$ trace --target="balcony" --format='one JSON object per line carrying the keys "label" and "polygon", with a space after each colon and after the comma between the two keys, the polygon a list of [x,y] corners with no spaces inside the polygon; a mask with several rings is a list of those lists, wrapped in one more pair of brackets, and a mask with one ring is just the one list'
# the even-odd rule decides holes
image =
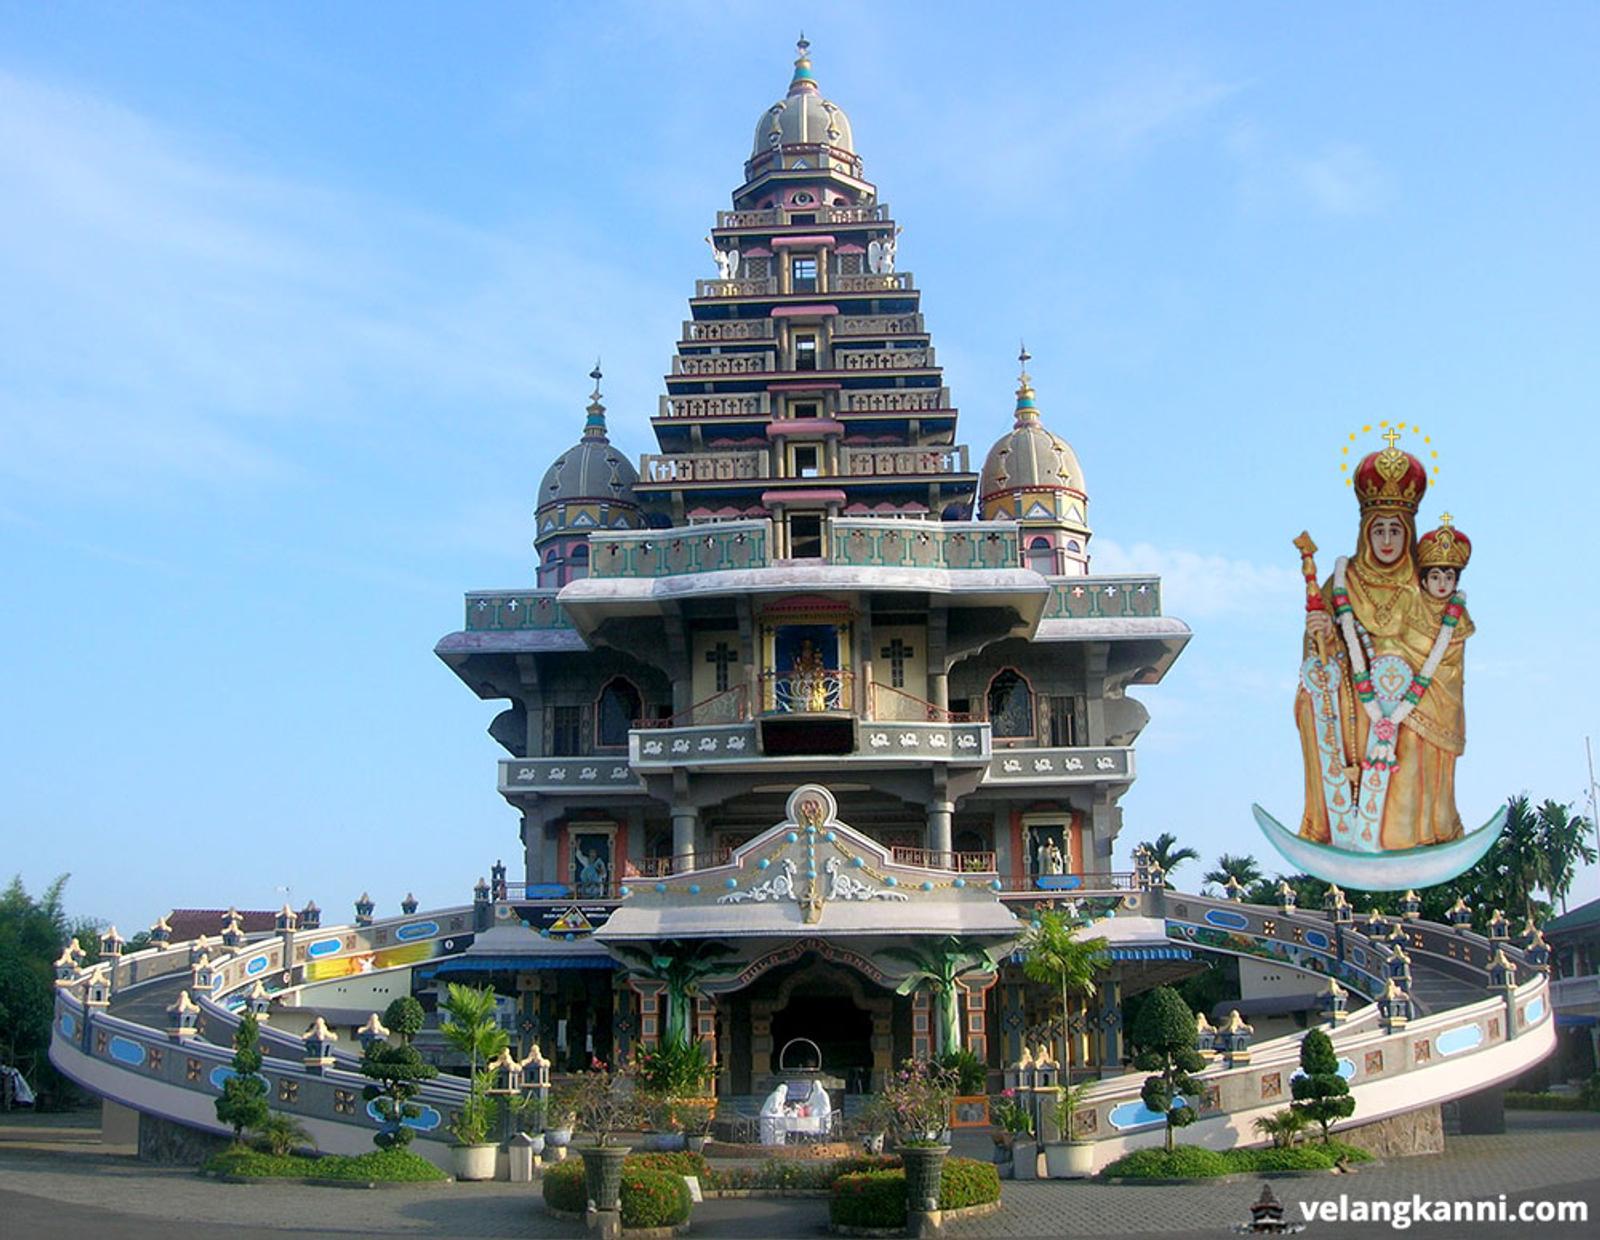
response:
{"label": "balcony", "polygon": [[501,760],[499,764],[499,791],[503,794],[522,792],[557,793],[562,792],[603,793],[634,793],[643,791],[643,784],[630,767],[626,755],[617,754]]}
{"label": "balcony", "polygon": [[732,482],[766,480],[770,474],[770,456],[768,452],[755,450],[720,452],[671,454],[646,454],[640,457],[640,485]]}
{"label": "balcony", "polygon": [[[814,220],[816,225],[877,223],[889,220],[888,208],[884,203],[869,206],[849,207],[835,207],[821,206],[800,212]],[[777,227],[789,224],[792,213],[780,208],[758,210],[722,211],[717,212],[716,228],[720,230]]]}
{"label": "balcony", "polygon": [[915,522],[878,518],[838,518],[831,522],[830,560],[836,564],[867,567],[907,567],[962,570],[1016,568],[1020,562],[1017,526],[1008,522]]}
{"label": "balcony", "polygon": [[984,785],[1074,784],[1107,782],[1126,783],[1134,778],[1134,752],[1131,747],[1103,748],[1018,748],[995,748],[983,780]]}
{"label": "balcony", "polygon": [[1132,576],[1098,577],[1052,579],[1052,594],[1043,619],[1087,619],[1160,616],[1161,612],[1160,577],[1138,577]]}
{"label": "balcony", "polygon": [[898,315],[881,315],[841,316],[834,321],[833,334],[836,340],[842,337],[858,337],[920,335],[926,332],[923,316],[919,314],[902,314]]}
{"label": "balcony", "polygon": [[956,445],[941,449],[840,447],[840,472],[844,476],[853,478],[964,474],[969,472],[967,445]]}
{"label": "balcony", "polygon": [[683,326],[682,339],[687,342],[737,341],[755,341],[776,339],[776,322],[770,318],[757,319],[686,321]]}
{"label": "balcony", "polygon": [[765,671],[760,674],[760,699],[763,714],[812,714],[849,712],[853,710],[853,674],[846,670],[823,668],[808,672],[787,671],[783,672]]}
{"label": "balcony", "polygon": [[846,390],[842,393],[843,403],[841,413],[857,414],[941,411],[950,409],[950,391],[946,388],[925,388],[906,388]]}
{"label": "balcony", "polygon": [[590,535],[591,578],[655,578],[732,569],[763,567],[770,563],[771,523],[766,519],[723,522],[664,530]]}
{"label": "balcony", "polygon": [[892,846],[891,859],[896,865],[968,874],[996,874],[996,854],[992,851],[941,851],[910,847]]}
{"label": "balcony", "polygon": [[776,367],[776,355],[770,351],[754,352],[674,355],[671,374],[675,377],[697,377],[714,378],[772,373]]}
{"label": "balcony", "polygon": [[752,279],[742,278],[696,280],[695,299],[726,299],[777,296],[780,292],[778,279],[774,277]]}
{"label": "balcony", "polygon": [[770,394],[763,392],[756,394],[685,395],[681,396],[662,395],[659,399],[657,419],[689,419],[741,417],[752,420],[768,420],[771,416]]}
{"label": "balcony", "polygon": [[630,732],[630,765],[639,772],[665,772],[679,767],[688,769],[743,766],[788,758],[809,763],[821,752],[846,766],[891,767],[939,762],[968,767],[987,765],[991,760],[988,723],[976,721],[861,721],[844,711],[830,712],[825,699],[822,711],[778,709],[776,694],[773,708],[759,713],[759,718],[726,723],[690,722],[636,728]]}
{"label": "balcony", "polygon": [[912,275],[909,271],[883,274],[837,275],[830,278],[828,292],[833,293],[862,293],[904,291],[912,291],[915,287]]}
{"label": "balcony", "polygon": [[485,591],[469,593],[466,597],[466,630],[471,631],[566,629],[573,627],[556,600],[558,589],[551,588],[520,591]]}
{"label": "balcony", "polygon": [[1587,1008],[1596,1010],[1591,1014],[1600,1014],[1600,973],[1552,979],[1552,1003],[1558,1012],[1571,1012],[1579,1008]]}
{"label": "balcony", "polygon": [[834,352],[834,369],[845,372],[909,370],[936,367],[934,348],[928,347],[882,349],[846,348],[836,346]]}

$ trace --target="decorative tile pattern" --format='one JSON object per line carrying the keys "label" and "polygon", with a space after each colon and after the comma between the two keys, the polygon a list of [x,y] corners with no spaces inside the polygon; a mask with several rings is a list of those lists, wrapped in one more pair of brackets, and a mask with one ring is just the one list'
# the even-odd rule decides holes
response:
{"label": "decorative tile pattern", "polygon": [[162,1070],[164,1059],[164,1049],[159,1047],[149,1047],[146,1054],[146,1065],[152,1073],[158,1073]]}
{"label": "decorative tile pattern", "polygon": [[185,1079],[187,1083],[198,1083],[201,1077],[203,1064],[198,1058],[187,1057],[185,1067]]}
{"label": "decorative tile pattern", "polygon": [[350,1115],[355,1114],[357,1095],[352,1091],[335,1087],[333,1099],[334,1111],[339,1114]]}
{"label": "decorative tile pattern", "polygon": [[1366,1051],[1365,1059],[1364,1075],[1369,1077],[1382,1073],[1384,1064],[1383,1053],[1381,1049]]}
{"label": "decorative tile pattern", "polygon": [[299,1081],[289,1078],[281,1078],[278,1083],[278,1098],[280,1102],[289,1103],[297,1102],[300,1085]]}
{"label": "decorative tile pattern", "polygon": [[1281,1071],[1262,1075],[1260,1086],[1261,1090],[1261,1097],[1264,1101],[1281,1097],[1283,1088]]}
{"label": "decorative tile pattern", "polygon": [[1413,1059],[1416,1064],[1430,1062],[1432,1057],[1432,1048],[1431,1041],[1427,1039],[1422,1039],[1413,1044]]}

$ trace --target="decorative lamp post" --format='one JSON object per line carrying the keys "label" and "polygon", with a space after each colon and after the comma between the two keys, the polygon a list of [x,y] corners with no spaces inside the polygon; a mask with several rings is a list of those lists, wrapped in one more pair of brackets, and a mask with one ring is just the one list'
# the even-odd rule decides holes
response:
{"label": "decorative lamp post", "polygon": [[507,898],[507,869],[503,862],[497,859],[491,869],[491,893],[493,898],[497,900],[503,900]]}
{"label": "decorative lamp post", "polygon": [[1405,920],[1415,920],[1420,919],[1422,911],[1422,901],[1415,890],[1408,890],[1400,902],[1401,914]]}
{"label": "decorative lamp post", "polygon": [[1396,921],[1390,927],[1384,940],[1393,947],[1403,947],[1409,940],[1402,922]]}
{"label": "decorative lamp post", "polygon": [[1519,932],[1517,938],[1520,945],[1525,946],[1533,941],[1534,937],[1539,934],[1539,930],[1530,914],[1525,920],[1524,925]]}
{"label": "decorative lamp post", "polygon": [[1392,976],[1378,1002],[1379,1013],[1386,1032],[1391,1033],[1404,1029],[1412,1016],[1413,1008],[1412,1000]]}
{"label": "decorative lamp post", "polygon": [[299,917],[299,927],[304,930],[315,930],[320,928],[321,909],[314,901],[309,900],[301,911]]}
{"label": "decorative lamp post", "polygon": [[76,975],[85,952],[77,943],[75,939],[69,939],[61,954],[54,963],[55,976],[58,981],[73,979]]}
{"label": "decorative lamp post", "polygon": [[111,989],[106,970],[94,969],[85,979],[83,1003],[86,1009],[108,1007],[111,997]]}
{"label": "decorative lamp post", "polygon": [[308,1072],[315,1075],[322,1075],[326,1069],[334,1064],[333,1044],[337,1041],[337,1037],[327,1026],[320,1014],[303,1038],[304,1053],[303,1064]]}
{"label": "decorative lamp post", "polygon": [[401,910],[403,915],[408,916],[415,914],[419,906],[419,902],[412,892],[408,892],[401,902]]}
{"label": "decorative lamp post", "polygon": [[1412,977],[1409,956],[1402,947],[1395,945],[1385,962],[1385,976],[1408,988],[1412,981]]}
{"label": "decorative lamp post", "polygon": [[1446,913],[1446,920],[1456,931],[1466,931],[1471,929],[1471,910],[1463,898],[1459,897]]}
{"label": "decorative lamp post", "polygon": [[1297,890],[1285,880],[1280,879],[1276,888],[1280,912],[1285,915],[1291,915],[1296,911],[1297,899]]}
{"label": "decorative lamp post", "polygon": [[356,925],[361,927],[370,926],[372,923],[375,904],[368,893],[364,891],[354,904]]}
{"label": "decorative lamp post", "polygon": [[292,932],[296,929],[298,917],[286,902],[275,917],[275,929],[279,934]]}
{"label": "decorative lamp post", "polygon": [[485,1070],[494,1074],[494,1086],[485,1091],[490,1095],[507,1100],[499,1107],[502,1119],[501,1142],[508,1142],[511,1136],[512,1110],[509,1100],[520,1095],[522,1091],[522,1063],[512,1056],[510,1049],[506,1045],[497,1057],[485,1065]]}
{"label": "decorative lamp post", "polygon": [[176,1001],[166,1009],[169,1019],[168,1033],[171,1040],[180,1042],[198,1035],[198,1020],[201,1008],[191,998],[187,990],[181,991]]}
{"label": "decorative lamp post", "polygon": [[1236,876],[1230,874],[1224,886],[1226,897],[1232,902],[1242,902],[1245,889]]}
{"label": "decorative lamp post", "polygon": [[149,929],[149,939],[152,944],[159,947],[165,947],[170,943],[172,935],[171,928],[166,917],[162,915]]}
{"label": "decorative lamp post", "polygon": [[111,959],[114,968],[117,960],[122,955],[125,944],[125,940],[118,932],[113,924],[100,937],[99,943],[101,956]]}
{"label": "decorative lamp post", "polygon": [[1538,971],[1547,972],[1550,966],[1551,951],[1541,931],[1536,928],[1530,941],[1524,950],[1527,964]]}
{"label": "decorative lamp post", "polygon": [[1491,989],[1506,991],[1513,991],[1517,985],[1515,965],[1506,957],[1503,949],[1497,949],[1488,967]]}
{"label": "decorative lamp post", "polygon": [[231,922],[237,922],[239,919],[239,913],[235,906],[230,905],[229,908],[222,913],[219,920],[220,925],[225,926]]}
{"label": "decorative lamp post", "polygon": [[1196,1050],[1209,1060],[1216,1058],[1216,1030],[1207,1019],[1204,1011],[1196,1012],[1195,1020],[1196,1032]]}
{"label": "decorative lamp post", "polygon": [[1237,1009],[1232,1009],[1225,1023],[1216,1030],[1216,1047],[1226,1058],[1228,1067],[1249,1065],[1251,1059],[1250,1043],[1253,1035],[1253,1027],[1244,1022]]}
{"label": "decorative lamp post", "polygon": [[225,925],[221,934],[221,941],[224,947],[232,949],[238,948],[244,944],[246,936],[238,916],[235,914]]}
{"label": "decorative lamp post", "polygon": [[1344,893],[1337,885],[1333,883],[1324,897],[1324,908],[1329,914],[1331,919],[1336,925],[1351,924],[1353,920],[1352,908]]}
{"label": "decorative lamp post", "polygon": [[1132,854],[1136,888],[1140,890],[1148,890],[1152,888],[1149,881],[1150,873],[1150,854],[1142,843],[1135,847]]}
{"label": "decorative lamp post", "polygon": [[1491,942],[1505,942],[1509,940],[1509,922],[1501,909],[1495,909],[1488,924],[1488,937]]}
{"label": "decorative lamp post", "polygon": [[189,943],[188,960],[191,968],[202,958],[208,956],[214,941],[203,934]]}
{"label": "decorative lamp post", "polygon": [[218,979],[216,971],[212,965],[208,954],[202,954],[191,968],[191,990],[203,995],[210,995],[214,990]]}
{"label": "decorative lamp post", "polygon": [[1348,991],[1339,984],[1335,978],[1329,977],[1327,986],[1319,997],[1318,1006],[1323,1018],[1330,1023],[1336,1025],[1347,1019]]}
{"label": "decorative lamp post", "polygon": [[1364,932],[1371,938],[1377,939],[1387,933],[1389,927],[1388,922],[1380,911],[1373,909],[1363,921]]}
{"label": "decorative lamp post", "polygon": [[473,908],[475,930],[482,931],[488,929],[491,921],[491,910],[490,889],[487,881],[480,877],[473,890],[474,896]]}
{"label": "decorative lamp post", "polygon": [[374,1012],[370,1014],[367,1020],[357,1032],[357,1036],[362,1046],[364,1053],[370,1051],[373,1046],[386,1042],[391,1032],[383,1026],[378,1015]]}
{"label": "decorative lamp post", "polygon": [[1152,858],[1148,873],[1149,889],[1154,891],[1163,889],[1165,885],[1165,870],[1158,861]]}
{"label": "decorative lamp post", "polygon": [[246,1007],[250,1014],[254,1015],[260,1023],[265,1023],[269,1018],[271,1002],[271,997],[265,989],[263,983],[258,979],[246,996]]}

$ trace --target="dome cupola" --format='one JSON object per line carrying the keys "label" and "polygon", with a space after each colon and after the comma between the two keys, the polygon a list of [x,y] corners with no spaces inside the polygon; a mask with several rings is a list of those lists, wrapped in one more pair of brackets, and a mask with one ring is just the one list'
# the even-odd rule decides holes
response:
{"label": "dome cupola", "polygon": [[643,524],[633,487],[639,478],[633,464],[609,442],[600,386],[602,374],[598,361],[590,375],[594,383],[581,440],[550,464],[540,482],[535,513],[536,529],[535,546],[540,552],[539,584],[558,585],[587,574],[587,534],[595,530],[639,528]]}
{"label": "dome cupola", "polygon": [[1017,389],[1013,428],[993,445],[986,458],[979,483],[979,513],[984,520],[1012,520],[1020,523],[1025,562],[1048,575],[1080,575],[1087,572],[1087,544],[1091,533],[1087,520],[1087,488],[1076,453],[1065,439],[1044,427],[1026,364],[1032,358],[1024,346],[1019,356],[1022,368]]}
{"label": "dome cupola", "polygon": [[800,37],[793,75],[786,96],[766,110],[757,123],[750,159],[746,163],[746,181],[753,181],[764,172],[797,169],[832,170],[859,177],[862,163],[854,150],[851,123],[841,107],[823,97],[813,75],[807,39]]}

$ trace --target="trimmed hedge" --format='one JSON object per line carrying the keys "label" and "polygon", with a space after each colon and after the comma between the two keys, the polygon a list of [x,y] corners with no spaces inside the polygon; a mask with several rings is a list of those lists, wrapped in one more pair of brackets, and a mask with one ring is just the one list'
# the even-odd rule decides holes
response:
{"label": "trimmed hedge", "polygon": [[446,1179],[445,1173],[420,1156],[402,1148],[376,1150],[357,1156],[330,1155],[314,1158],[297,1155],[276,1156],[235,1145],[214,1155],[203,1164],[203,1170],[221,1175],[268,1178],[309,1178],[357,1182],[432,1182]]}
{"label": "trimmed hedge", "polygon": [[1544,1092],[1509,1091],[1505,1092],[1504,1105],[1507,1109],[1517,1109],[1555,1111],[1585,1111],[1593,1109],[1580,1095],[1561,1095]]}
{"label": "trimmed hedge", "polygon": [[702,1181],[703,1186],[720,1190],[830,1190],[842,1175],[899,1168],[901,1164],[898,1157],[887,1155],[870,1156],[864,1155],[840,1159],[808,1161],[769,1159],[758,1166],[711,1169]]}
{"label": "trimmed hedge", "polygon": [[542,1194],[545,1204],[553,1209],[581,1214],[587,1209],[587,1196],[584,1166],[581,1158],[570,1158],[545,1167],[542,1178]]}
{"label": "trimmed hedge", "polygon": [[1169,1154],[1162,1148],[1142,1149],[1129,1154],[1107,1166],[1101,1173],[1102,1177],[1169,1179],[1173,1178],[1209,1178],[1228,1174],[1281,1171],[1330,1170],[1341,1158],[1351,1162],[1370,1162],[1373,1156],[1363,1149],[1338,1142],[1312,1142],[1288,1148],[1235,1149],[1219,1152],[1192,1146],[1178,1146]]}
{"label": "trimmed hedge", "polygon": [[[907,1218],[907,1195],[905,1173],[901,1167],[841,1173],[836,1179],[830,1201],[830,1222],[841,1226],[894,1228],[904,1226]],[[939,1205],[942,1210],[959,1209],[998,1201],[1002,1193],[997,1166],[968,1158],[952,1157],[946,1160],[941,1177]]]}
{"label": "trimmed hedge", "polygon": [[625,1163],[621,1183],[621,1221],[624,1228],[648,1228],[676,1226],[688,1220],[692,1205],[691,1193],[681,1173],[643,1168],[629,1169]]}
{"label": "trimmed hedge", "polygon": [[625,1170],[649,1170],[670,1172],[682,1176],[697,1176],[704,1185],[712,1173],[710,1163],[702,1153],[678,1151],[674,1152],[649,1152],[629,1155],[624,1162]]}

